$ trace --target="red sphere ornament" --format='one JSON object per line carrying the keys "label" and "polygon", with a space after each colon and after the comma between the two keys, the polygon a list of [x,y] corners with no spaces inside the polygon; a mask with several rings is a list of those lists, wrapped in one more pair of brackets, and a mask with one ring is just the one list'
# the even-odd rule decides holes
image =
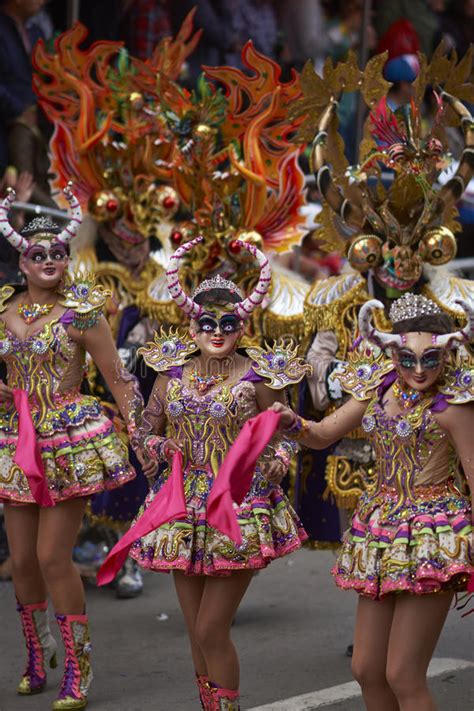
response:
{"label": "red sphere ornament", "polygon": [[119,206],[119,202],[116,198],[111,198],[106,201],[106,208],[109,212],[113,213],[117,210]]}
{"label": "red sphere ornament", "polygon": [[171,196],[166,196],[163,201],[163,207],[167,209],[173,209],[176,205],[176,203],[175,199]]}
{"label": "red sphere ornament", "polygon": [[234,254],[238,254],[242,251],[242,247],[237,240],[232,240],[228,245],[228,249],[230,253]]}
{"label": "red sphere ornament", "polygon": [[178,230],[174,230],[171,234],[170,238],[173,243],[177,246],[179,246],[183,239],[183,234]]}

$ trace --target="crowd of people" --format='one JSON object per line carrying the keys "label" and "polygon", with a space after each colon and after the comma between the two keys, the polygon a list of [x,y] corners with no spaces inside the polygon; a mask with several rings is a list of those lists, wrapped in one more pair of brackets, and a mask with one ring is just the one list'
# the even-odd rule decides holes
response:
{"label": "crowd of people", "polygon": [[[81,25],[65,29],[62,4],[40,0],[0,0],[0,235],[0,503],[4,509],[0,539],[0,577],[13,580],[28,660],[17,690],[22,696],[43,692],[58,646],[49,626],[48,601],[52,603],[65,651],[64,675],[53,710],[85,708],[92,679],[91,645],[80,563],[89,563],[100,585],[115,583],[119,597],[136,597],[144,587],[140,569],[172,573],[190,642],[200,702],[204,711],[239,710],[239,663],[230,628],[254,573],[307,542],[340,548],[333,574],[337,586],[359,593],[352,668],[369,711],[434,711],[425,673],[454,597],[473,588],[472,536],[474,283],[443,270],[456,254],[457,206],[474,173],[471,72],[474,3],[437,0],[382,2],[302,0],[296,4],[269,0],[170,2],[166,0],[80,3]],[[353,51],[387,54],[359,70]],[[365,134],[357,135],[356,118],[365,99]],[[437,180],[455,155],[457,160],[445,183]],[[41,212],[31,221],[28,209],[33,203]],[[57,210],[66,200],[70,214]]]}

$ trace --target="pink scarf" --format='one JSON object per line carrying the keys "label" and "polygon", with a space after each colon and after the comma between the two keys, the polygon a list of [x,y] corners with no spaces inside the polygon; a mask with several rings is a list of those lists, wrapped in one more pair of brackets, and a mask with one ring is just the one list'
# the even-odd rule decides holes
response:
{"label": "pink scarf", "polygon": [[[209,524],[239,545],[242,541],[241,533],[233,503],[241,504],[250,487],[254,473],[257,460],[276,431],[281,416],[277,413],[267,410],[246,422],[227,454],[213,486],[207,502],[207,519]],[[183,484],[182,456],[179,452],[174,454],[171,475],[154,498],[144,513],[114,547],[98,571],[97,578],[98,585],[104,585],[112,581],[126,560],[130,548],[135,541],[169,521],[186,517],[187,513]]]}
{"label": "pink scarf", "polygon": [[14,458],[15,464],[22,469],[27,478],[31,493],[36,503],[41,507],[50,507],[55,505],[49,491],[40,450],[36,437],[36,433],[29,406],[27,391],[20,389],[13,389],[13,397],[15,406],[18,413],[18,438],[16,452]]}

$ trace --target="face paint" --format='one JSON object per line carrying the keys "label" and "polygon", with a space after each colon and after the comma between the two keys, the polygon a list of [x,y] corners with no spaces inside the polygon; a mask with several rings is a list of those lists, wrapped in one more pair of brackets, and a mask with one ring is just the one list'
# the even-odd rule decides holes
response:
{"label": "face paint", "polygon": [[62,244],[57,242],[51,244],[48,249],[39,244],[33,244],[26,252],[25,257],[30,261],[36,264],[41,264],[47,261],[58,262],[64,261],[67,257],[67,248]]}
{"label": "face paint", "polygon": [[398,362],[400,367],[404,369],[411,370],[415,369],[418,364],[422,370],[434,370],[438,368],[442,360],[443,353],[441,349],[430,349],[424,352],[419,359],[413,351],[407,349],[403,349],[398,352]]}
{"label": "face paint", "polygon": [[199,332],[206,333],[215,333],[219,328],[219,332],[223,335],[233,334],[240,330],[242,321],[238,317],[232,314],[225,314],[218,319],[210,314],[203,314],[197,321]]}

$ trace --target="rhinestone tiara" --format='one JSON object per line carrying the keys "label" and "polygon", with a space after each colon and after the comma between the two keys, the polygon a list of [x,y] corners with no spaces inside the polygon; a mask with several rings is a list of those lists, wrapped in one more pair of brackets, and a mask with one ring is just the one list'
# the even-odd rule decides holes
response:
{"label": "rhinestone tiara", "polygon": [[199,294],[205,292],[218,289],[219,290],[226,290],[233,294],[237,294],[241,299],[245,298],[242,292],[232,281],[225,279],[219,275],[218,275],[204,281],[193,291],[191,295],[193,299]]}
{"label": "rhinestone tiara", "polygon": [[55,223],[51,221],[48,217],[41,216],[35,218],[31,221],[22,229],[21,234],[24,235],[32,234],[40,232],[50,233],[54,234],[61,231],[59,226]]}
{"label": "rhinestone tiara", "polygon": [[396,323],[426,315],[436,315],[442,313],[441,309],[432,301],[422,295],[410,293],[406,293],[394,302],[390,309],[389,315],[392,323]]}

